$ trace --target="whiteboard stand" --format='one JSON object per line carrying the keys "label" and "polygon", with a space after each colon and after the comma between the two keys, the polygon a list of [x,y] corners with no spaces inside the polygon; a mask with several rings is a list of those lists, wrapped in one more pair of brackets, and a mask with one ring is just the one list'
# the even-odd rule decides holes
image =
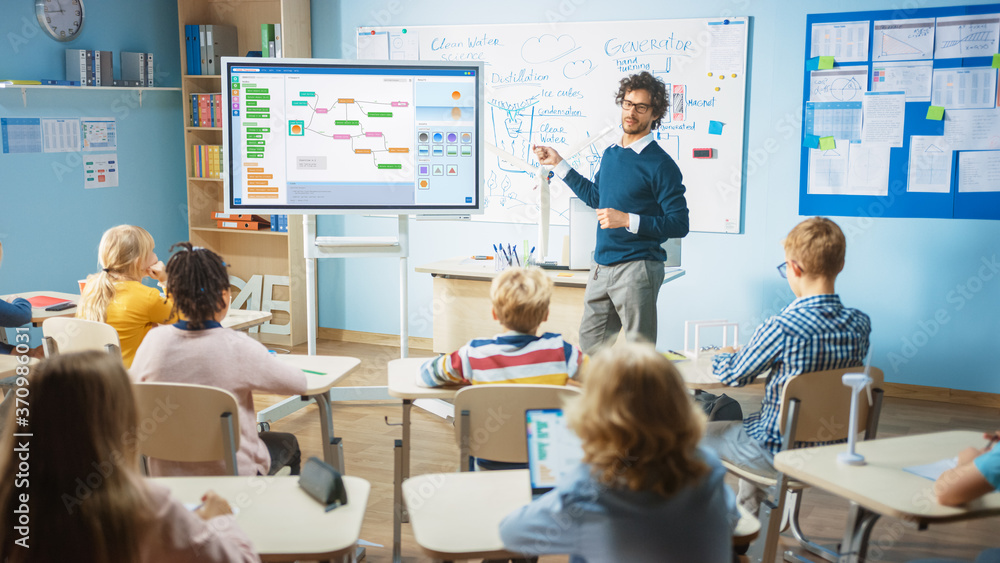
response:
{"label": "whiteboard stand", "polygon": [[[407,264],[409,244],[408,215],[398,215],[398,236],[370,237],[316,236],[316,215],[304,215],[304,249],[306,285],[307,333],[307,350],[309,355],[316,355],[317,328],[318,324],[316,260],[326,258],[399,257],[400,293],[400,358],[408,358],[408,300],[407,287],[408,271]],[[334,387],[328,392],[330,401],[385,400],[399,400],[388,395],[387,386],[360,386],[356,387]],[[311,403],[298,397],[291,397],[258,412],[257,422],[272,422],[297,411]]]}

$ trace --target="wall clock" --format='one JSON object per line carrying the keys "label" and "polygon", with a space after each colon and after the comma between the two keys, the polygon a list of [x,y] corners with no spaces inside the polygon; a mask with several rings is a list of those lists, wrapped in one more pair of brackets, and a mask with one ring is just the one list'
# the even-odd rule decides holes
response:
{"label": "wall clock", "polygon": [[40,27],[54,39],[65,42],[75,39],[82,29],[84,21],[84,11],[83,0],[34,0],[36,14]]}

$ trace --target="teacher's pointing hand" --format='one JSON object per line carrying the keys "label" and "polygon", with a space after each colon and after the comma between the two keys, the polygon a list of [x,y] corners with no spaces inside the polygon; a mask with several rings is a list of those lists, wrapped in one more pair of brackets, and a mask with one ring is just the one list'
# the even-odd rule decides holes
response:
{"label": "teacher's pointing hand", "polygon": [[550,165],[554,166],[559,164],[563,159],[556,150],[555,151],[552,147],[533,145],[533,151],[540,164],[545,165]]}
{"label": "teacher's pointing hand", "polygon": [[597,209],[597,218],[602,229],[606,229],[625,228],[629,227],[629,214],[612,208]]}

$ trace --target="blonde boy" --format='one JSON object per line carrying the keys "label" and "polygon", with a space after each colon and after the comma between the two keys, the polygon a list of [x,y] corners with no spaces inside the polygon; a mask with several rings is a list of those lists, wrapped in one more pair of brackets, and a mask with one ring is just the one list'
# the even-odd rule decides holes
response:
{"label": "blonde boy", "polygon": [[492,317],[509,331],[493,338],[474,339],[453,353],[428,360],[421,368],[417,381],[419,385],[427,387],[492,383],[527,383],[564,385],[576,375],[584,356],[577,347],[564,341],[560,335],[552,333],[536,336],[539,325],[547,319],[553,284],[540,268],[534,267],[508,269],[494,279],[491,286]]}
{"label": "blonde boy", "polygon": [[[716,450],[721,458],[760,475],[774,475],[773,454],[780,450],[781,440],[778,417],[783,386],[791,377],[804,373],[863,365],[869,346],[870,318],[860,311],[844,307],[834,289],[836,277],[844,267],[846,243],[842,230],[828,218],[814,217],[802,222],[792,229],[784,242],[785,262],[778,266],[779,273],[785,278],[797,298],[777,315],[770,318],[757,328],[747,345],[737,352],[731,348],[724,349],[713,359],[713,373],[724,383],[736,388],[751,383],[759,376],[767,374],[767,383],[760,411],[749,416],[742,422],[709,422],[703,444]],[[755,512],[764,493],[741,480],[739,500],[746,508]]]}

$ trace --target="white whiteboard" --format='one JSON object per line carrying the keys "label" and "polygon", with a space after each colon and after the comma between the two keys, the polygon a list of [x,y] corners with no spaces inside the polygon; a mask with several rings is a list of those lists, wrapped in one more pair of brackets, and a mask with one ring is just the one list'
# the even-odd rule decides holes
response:
{"label": "white whiteboard", "polygon": [[[671,105],[654,138],[677,163],[683,175],[692,231],[737,233],[741,231],[742,184],[748,17],[728,18],[497,25],[369,27],[358,28],[358,59],[485,61],[486,107],[485,141],[537,167],[538,163],[530,149],[533,144],[551,145],[563,154],[609,126],[615,129],[568,161],[577,171],[593,180],[605,147],[620,138],[621,110],[613,102],[620,78],[646,69],[667,84]],[[485,174],[485,213],[473,219],[499,222],[538,223],[537,176],[488,153]],[[558,179],[551,182],[551,225],[567,225],[570,189]],[[712,148],[713,158],[693,159],[693,149]],[[713,121],[722,134],[710,133]]]}

